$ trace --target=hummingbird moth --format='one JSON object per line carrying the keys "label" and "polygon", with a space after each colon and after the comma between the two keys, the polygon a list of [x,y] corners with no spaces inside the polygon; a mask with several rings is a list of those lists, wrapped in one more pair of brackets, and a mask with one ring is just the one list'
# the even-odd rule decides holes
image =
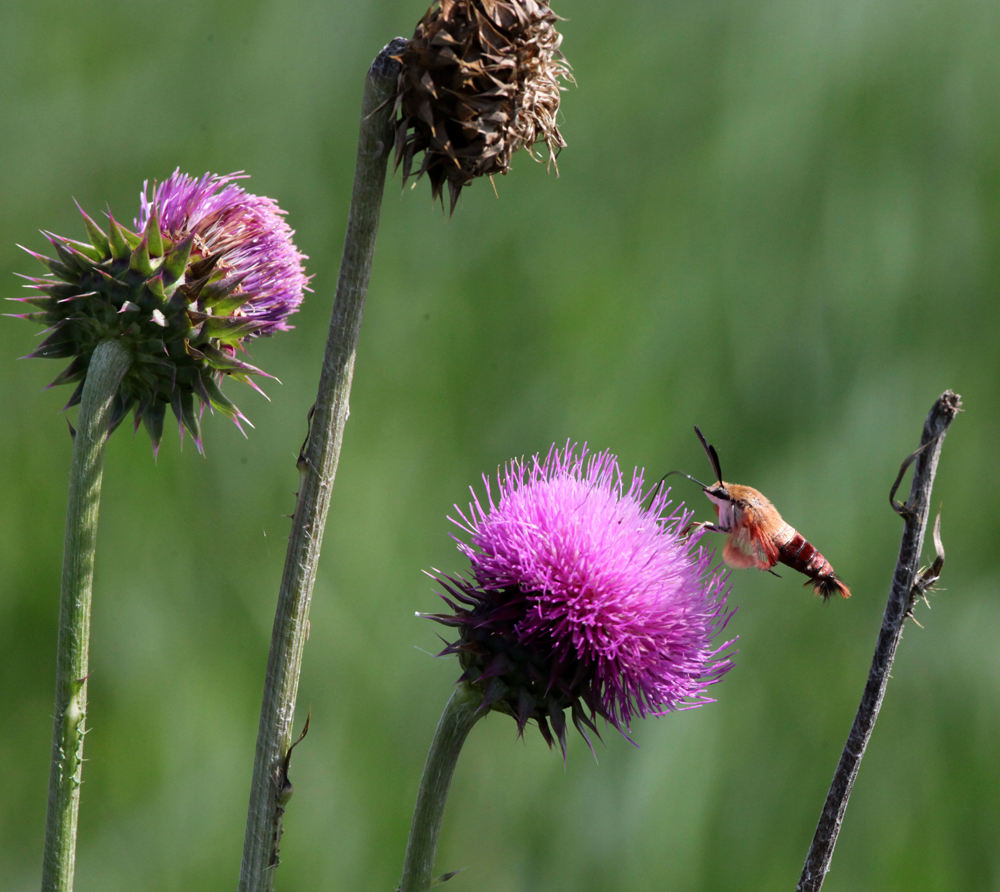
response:
{"label": "hummingbird moth", "polygon": [[676,472],[698,484],[715,507],[718,523],[700,523],[703,530],[728,534],[723,553],[725,563],[737,568],[753,567],[771,572],[779,561],[810,578],[805,582],[826,599],[838,593],[845,598],[850,597],[850,590],[835,574],[830,562],[799,533],[783,519],[771,502],[757,490],[747,486],[723,482],[717,450],[708,443],[696,425],[695,431],[710,461],[718,482],[710,486],[682,472]]}

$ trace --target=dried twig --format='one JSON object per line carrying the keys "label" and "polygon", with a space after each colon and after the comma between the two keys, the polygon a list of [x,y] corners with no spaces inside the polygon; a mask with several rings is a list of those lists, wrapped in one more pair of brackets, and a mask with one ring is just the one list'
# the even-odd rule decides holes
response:
{"label": "dried twig", "polygon": [[[918,566],[929,515],[930,496],[945,433],[961,408],[960,396],[946,390],[932,408],[925,422],[920,447],[904,461],[890,494],[890,503],[905,523],[899,556],[868,679],[861,702],[834,776],[796,892],[819,892],[826,876],[852,788],[882,703],[895,653],[906,618],[911,615],[913,605],[939,577],[944,561],[944,551],[940,538],[940,515],[933,530],[937,556],[933,565],[920,573]],[[909,500],[904,504],[895,501],[895,495],[907,466],[916,461]]]}

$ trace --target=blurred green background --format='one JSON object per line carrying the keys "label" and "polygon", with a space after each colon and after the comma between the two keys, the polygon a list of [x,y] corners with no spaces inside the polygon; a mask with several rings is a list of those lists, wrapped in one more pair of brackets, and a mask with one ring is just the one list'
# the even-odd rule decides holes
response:
{"label": "blurred green background", "polygon": [[[520,153],[511,176],[468,188],[452,220],[431,204],[427,185],[389,184],[356,369],[352,406],[315,596],[296,726],[312,708],[312,730],[291,764],[296,793],[286,817],[279,890],[394,889],[425,752],[458,666],[435,658],[438,628],[413,614],[438,607],[426,569],[464,570],[445,517],[485,470],[568,439],[615,451],[625,466],[710,474],[691,425],[717,443],[727,478],[761,488],[852,585],[854,598],[823,605],[794,575],[732,574],[738,661],[707,707],[638,724],[635,748],[612,731],[595,760],[574,739],[566,768],[534,732],[517,742],[512,720],[493,715],[474,730],[456,773],[437,869],[466,869],[448,887],[461,890],[792,890],[866,677],[902,530],[886,494],[934,399],[950,386],[966,405],[947,440],[935,490],[948,557],[940,590],[905,633],[879,724],[860,773],[826,890],[1000,890],[1000,695],[997,447],[1000,412],[1000,7],[988,0],[562,0],[564,49],[579,83],[564,94],[559,178]],[[40,267],[13,244],[44,250],[40,228],[82,238],[73,196],[96,217],[105,206],[131,220],[144,178],[246,169],[251,190],[281,202],[316,279],[293,332],[254,344],[253,359],[284,382],[265,384],[272,401],[227,387],[256,426],[246,440],[221,416],[205,422],[206,459],[169,431],[156,463],[144,434],[118,433],[109,443],[96,579],[89,717],[77,892],[232,890],[238,871],[263,674],[306,413],[313,400],[350,195],[361,87],[369,60],[395,34],[411,34],[424,0],[357,2],[182,0],[175,3],[10,1],[0,4],[0,278],[7,296]],[[37,340],[30,324],[0,320],[0,765],[0,889],[38,888],[49,752],[57,599],[70,442],[60,410],[70,390],[42,391],[61,365],[18,360]],[[710,505],[683,479],[674,490],[707,520]]]}

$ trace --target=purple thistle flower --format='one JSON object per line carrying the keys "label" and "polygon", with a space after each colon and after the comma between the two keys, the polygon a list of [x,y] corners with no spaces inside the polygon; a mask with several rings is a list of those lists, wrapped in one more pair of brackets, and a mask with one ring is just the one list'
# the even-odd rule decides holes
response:
{"label": "purple thistle flower", "polygon": [[45,233],[57,253],[55,259],[31,252],[50,272],[42,277],[26,277],[37,294],[23,299],[41,310],[20,317],[46,324],[48,337],[30,356],[72,359],[53,384],[80,382],[65,408],[79,403],[91,356],[99,341],[115,337],[129,350],[133,361],[123,379],[112,412],[111,431],[134,409],[135,427],[144,422],[157,450],[167,407],[174,412],[182,435],[189,430],[201,452],[200,418],[205,406],[220,410],[239,426],[247,419],[219,388],[224,377],[232,377],[258,389],[250,377],[267,374],[237,357],[247,339],[288,329],[287,316],[297,311],[309,281],[282,210],[270,199],[248,194],[233,182],[245,175],[189,177],[178,170],[160,185],[144,183],[135,233],[117,223],[110,214],[107,234],[81,209],[90,244]]}
{"label": "purple thistle flower", "polygon": [[431,617],[460,631],[460,638],[442,652],[458,654],[465,671],[461,679],[476,684],[484,694],[483,705],[515,716],[520,731],[534,717],[547,743],[554,743],[549,723],[566,755],[564,708],[570,707],[574,724],[589,743],[584,725],[597,733],[593,720],[598,715],[624,734],[633,719],[711,703],[705,690],[733,666],[725,651],[733,641],[715,647],[712,642],[733,613],[726,610],[727,576],[711,569],[712,552],[699,546],[700,531],[685,535],[692,513],[669,508],[668,489],[643,492],[642,472],[635,473],[627,490],[615,456],[607,452],[591,456],[568,445],[562,450],[553,447],[543,461],[536,455],[529,466],[515,460],[498,477],[498,501],[486,476],[486,506],[476,497],[455,523],[471,536],[471,545],[460,541],[459,548],[471,561],[473,580],[438,575],[453,613]]}
{"label": "purple thistle flower", "polygon": [[264,323],[253,335],[268,335],[280,330],[288,330],[287,317],[298,310],[309,281],[302,266],[305,256],[298,251],[292,240],[294,232],[284,219],[285,212],[270,198],[248,194],[232,181],[250,177],[242,171],[223,176],[206,173],[198,180],[177,170],[166,181],[153,187],[152,196],[147,196],[148,182],[144,182],[139,216],[134,222],[138,231],[143,230],[153,216],[158,218],[161,232],[178,241],[193,233],[196,249],[203,257],[221,253],[219,266],[232,276],[242,276],[239,292],[252,295],[242,307],[245,316]]}

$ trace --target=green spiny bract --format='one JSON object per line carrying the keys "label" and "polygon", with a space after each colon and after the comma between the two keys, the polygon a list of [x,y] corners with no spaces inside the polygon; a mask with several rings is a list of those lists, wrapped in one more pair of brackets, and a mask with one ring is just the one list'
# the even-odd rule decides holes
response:
{"label": "green spiny bract", "polygon": [[202,450],[199,418],[207,404],[239,423],[247,419],[219,388],[223,374],[255,386],[249,376],[267,374],[235,357],[241,339],[266,327],[269,323],[242,315],[240,307],[254,296],[239,288],[244,275],[232,275],[222,252],[204,253],[194,232],[175,240],[161,232],[154,212],[141,234],[129,230],[110,217],[107,234],[82,210],[90,243],[44,233],[56,250],[54,259],[29,251],[50,271],[46,276],[28,279],[41,295],[18,299],[39,309],[19,316],[46,325],[48,336],[30,356],[72,360],[51,385],[80,382],[65,408],[79,404],[91,356],[99,341],[116,337],[128,349],[133,361],[122,382],[113,407],[111,432],[135,409],[135,428],[143,421],[157,450],[160,442],[166,410],[169,404],[183,431],[186,427]]}

